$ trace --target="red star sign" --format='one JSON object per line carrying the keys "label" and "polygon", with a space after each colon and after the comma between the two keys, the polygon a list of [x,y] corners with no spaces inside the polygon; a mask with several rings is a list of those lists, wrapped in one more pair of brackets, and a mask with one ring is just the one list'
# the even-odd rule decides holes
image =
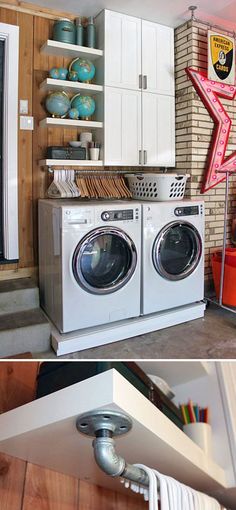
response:
{"label": "red star sign", "polygon": [[233,100],[236,93],[236,86],[228,85],[209,80],[206,75],[207,74],[195,70],[191,68],[186,68],[186,72],[191,80],[193,85],[210,115],[214,121],[215,125],[207,163],[207,167],[202,186],[201,192],[204,193],[215,186],[220,182],[222,182],[225,178],[224,174],[218,173],[219,170],[227,170],[231,172],[236,172],[236,151],[230,156],[225,159],[225,153],[227,145],[232,122],[228,114],[225,110],[219,98],[220,97],[227,99]]}

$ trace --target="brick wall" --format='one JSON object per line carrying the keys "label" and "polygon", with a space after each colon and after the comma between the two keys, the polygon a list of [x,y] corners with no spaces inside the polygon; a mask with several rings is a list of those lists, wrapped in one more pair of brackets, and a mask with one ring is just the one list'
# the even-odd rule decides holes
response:
{"label": "brick wall", "polygon": [[[175,29],[175,62],[176,84],[176,169],[180,172],[189,173],[191,177],[188,182],[187,195],[192,198],[200,196],[200,190],[206,163],[207,154],[212,134],[213,122],[187,76],[185,72],[185,67],[190,66],[201,71],[207,69],[207,26],[194,21],[190,21]],[[205,231],[205,270],[206,280],[211,281],[210,253],[222,246],[223,234],[223,224],[225,183],[222,183],[200,197],[205,201],[206,216]],[[233,123],[226,156],[236,149],[236,102],[223,100],[222,102],[233,119]],[[227,233],[228,239],[230,239],[230,233],[232,217],[235,212],[236,200],[234,196],[236,189],[236,178],[231,178],[230,186],[229,215]]]}

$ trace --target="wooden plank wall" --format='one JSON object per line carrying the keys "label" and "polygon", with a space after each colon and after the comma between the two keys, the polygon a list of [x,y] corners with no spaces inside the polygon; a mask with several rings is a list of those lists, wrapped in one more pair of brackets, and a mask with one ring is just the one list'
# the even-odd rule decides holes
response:
{"label": "wooden plank wall", "polygon": [[43,15],[35,14],[36,8],[31,12],[32,8],[27,8],[27,4],[15,0],[11,0],[9,8],[1,6],[6,6],[7,2],[0,2],[0,22],[19,26],[20,32],[19,86],[19,99],[27,99],[29,103],[29,115],[34,115],[35,127],[33,132],[19,130],[19,221],[20,253],[19,264],[0,265],[0,279],[18,276],[17,273],[23,276],[27,276],[34,272],[34,268],[37,267],[37,249],[38,245],[37,232],[37,202],[39,197],[44,197],[49,180],[46,171],[38,166],[38,160],[45,155],[45,150],[48,145],[54,145],[62,144],[77,138],[77,130],[51,129],[39,129],[38,124],[39,120],[46,116],[43,106],[44,96],[39,91],[39,84],[48,74],[48,70],[54,66],[68,65],[69,60],[59,57],[53,57],[41,55],[39,50],[42,45],[50,36],[54,19],[63,14],[46,10],[38,12]]}
{"label": "wooden plank wall", "polygon": [[[39,467],[15,458],[0,454],[0,510],[98,510],[102,509],[111,510],[147,510],[147,505],[142,498],[133,497],[129,492],[125,495],[93,485],[81,480]],[[33,400],[35,394],[36,378],[39,366],[37,362],[10,361],[0,363],[0,413],[10,410]]]}

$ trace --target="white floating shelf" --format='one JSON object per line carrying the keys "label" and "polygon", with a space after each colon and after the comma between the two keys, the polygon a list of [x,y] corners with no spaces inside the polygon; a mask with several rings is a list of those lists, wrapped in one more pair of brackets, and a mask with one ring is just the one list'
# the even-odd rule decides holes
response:
{"label": "white floating shelf", "polygon": [[144,371],[149,374],[155,375],[160,377],[167,381],[170,386],[175,386],[186,383],[205,376],[209,374],[209,366],[208,362],[202,361],[193,361],[189,360],[183,361],[179,361],[176,363],[166,361],[165,363],[156,360],[154,361],[138,361],[137,363],[140,367]]}
{"label": "white floating shelf", "polygon": [[122,456],[130,463],[143,463],[171,476],[197,489],[219,497],[220,501],[226,506],[235,503],[235,495],[231,495],[231,490],[227,491],[227,482],[224,470],[207,457],[204,452],[175,425],[122,376],[115,370],[110,370],[78,383],[6,413],[0,415],[0,451],[2,452],[69,475],[88,480],[92,483],[120,491],[124,490],[118,480],[104,474],[96,465],[93,454],[92,439],[79,433],[76,428],[76,419],[83,413],[97,409],[116,410],[124,412],[132,418],[133,424],[132,430],[126,435],[116,439],[117,451]]}
{"label": "white floating shelf", "polygon": [[57,118],[47,117],[39,122],[40,127],[54,127],[75,128],[94,128],[92,129],[99,128],[103,128],[103,122],[93,121],[87,120],[89,121],[83,120],[76,120]]}
{"label": "white floating shelf", "polygon": [[62,56],[70,58],[79,57],[87,58],[92,61],[103,56],[103,51],[98,49],[90,48],[82,46],[72,44],[64,43],[52,40],[47,40],[40,49],[41,53],[49,55]]}
{"label": "white floating shelf", "polygon": [[47,167],[56,166],[69,167],[67,166],[76,167],[74,166],[81,167],[98,167],[103,166],[103,161],[99,160],[100,161],[84,160],[69,160],[49,159],[39,160],[39,165],[43,167],[44,166],[49,166]]}
{"label": "white floating shelf", "polygon": [[62,89],[68,92],[75,93],[80,91],[84,92],[88,95],[95,95],[103,92],[103,86],[94,84],[90,84],[78,82],[74,82],[66,80],[61,80],[49,78],[46,78],[40,85],[40,89],[45,91],[52,90],[60,90]]}

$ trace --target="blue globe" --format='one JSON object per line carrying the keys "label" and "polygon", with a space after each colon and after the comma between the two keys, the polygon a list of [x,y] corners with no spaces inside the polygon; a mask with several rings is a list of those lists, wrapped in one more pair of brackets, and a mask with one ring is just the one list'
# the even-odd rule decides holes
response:
{"label": "blue globe", "polygon": [[75,108],[71,108],[68,113],[69,118],[73,120],[77,120],[79,116],[79,113],[77,109]]}
{"label": "blue globe", "polygon": [[70,108],[70,100],[66,93],[63,91],[58,91],[49,94],[46,99],[45,104],[47,110],[53,117],[57,117],[61,118],[65,116],[69,110]]}
{"label": "blue globe", "polygon": [[78,80],[81,82],[88,82],[92,80],[94,78],[95,74],[95,68],[94,64],[90,61],[85,59],[77,58],[71,64],[69,69],[77,72],[78,76]]}
{"label": "blue globe", "polygon": [[84,118],[86,119],[90,117],[94,114],[96,106],[96,104],[93,98],[89,96],[85,96],[77,95],[71,102],[71,107],[77,109],[79,114],[79,117],[83,119]]}

